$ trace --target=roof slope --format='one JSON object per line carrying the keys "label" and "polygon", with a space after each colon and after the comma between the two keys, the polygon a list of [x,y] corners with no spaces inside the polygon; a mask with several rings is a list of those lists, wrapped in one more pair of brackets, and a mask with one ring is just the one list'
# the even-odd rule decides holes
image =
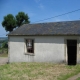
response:
{"label": "roof slope", "polygon": [[62,22],[55,22],[45,23],[31,24],[25,24],[15,30],[8,34],[9,35],[80,35],[80,21],[66,21]]}

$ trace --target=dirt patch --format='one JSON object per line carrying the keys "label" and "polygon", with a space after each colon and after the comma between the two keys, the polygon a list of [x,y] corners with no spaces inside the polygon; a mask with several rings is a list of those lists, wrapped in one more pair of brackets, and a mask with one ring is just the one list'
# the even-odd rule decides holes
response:
{"label": "dirt patch", "polygon": [[76,75],[66,80],[77,80],[78,77],[80,77],[80,73]]}
{"label": "dirt patch", "polygon": [[3,64],[7,64],[8,62],[8,57],[0,57],[0,65]]}

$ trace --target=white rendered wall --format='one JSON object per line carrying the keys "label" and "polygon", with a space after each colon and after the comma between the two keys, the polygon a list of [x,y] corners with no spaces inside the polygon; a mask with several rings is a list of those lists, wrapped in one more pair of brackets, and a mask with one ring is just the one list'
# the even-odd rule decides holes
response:
{"label": "white rendered wall", "polygon": [[[54,36],[29,36],[31,37],[27,36],[29,37],[23,36],[9,36],[9,53],[8,58],[9,56],[9,62],[50,62],[57,63],[64,62],[65,58],[64,56],[65,56],[64,52],[65,53],[64,49],[65,51],[64,47],[65,49],[64,44],[64,37]],[[26,50],[25,43],[25,39],[31,39],[29,38],[34,39],[34,56],[30,55],[25,55],[25,48]]]}

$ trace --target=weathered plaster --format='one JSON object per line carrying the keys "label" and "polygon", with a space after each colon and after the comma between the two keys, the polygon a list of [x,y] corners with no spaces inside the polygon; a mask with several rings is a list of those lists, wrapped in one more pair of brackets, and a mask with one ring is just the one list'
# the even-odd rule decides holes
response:
{"label": "weathered plaster", "polygon": [[[77,41],[77,63],[80,63],[80,40],[79,36],[9,36],[9,53],[8,58],[9,56],[9,62],[47,62],[60,63],[64,62],[67,63],[67,53],[66,40],[69,39],[76,39]],[[25,43],[25,39],[34,39],[34,55],[31,55],[27,54],[26,49]]]}

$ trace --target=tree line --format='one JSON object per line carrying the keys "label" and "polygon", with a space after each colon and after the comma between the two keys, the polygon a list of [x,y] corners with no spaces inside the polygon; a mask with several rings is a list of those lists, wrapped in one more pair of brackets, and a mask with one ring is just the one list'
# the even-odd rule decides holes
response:
{"label": "tree line", "polygon": [[5,30],[10,32],[14,30],[16,28],[20,27],[21,25],[30,23],[28,15],[23,12],[17,12],[19,13],[15,16],[11,15],[13,14],[9,14],[5,16],[4,17],[4,18],[2,22],[2,26],[6,29]]}

